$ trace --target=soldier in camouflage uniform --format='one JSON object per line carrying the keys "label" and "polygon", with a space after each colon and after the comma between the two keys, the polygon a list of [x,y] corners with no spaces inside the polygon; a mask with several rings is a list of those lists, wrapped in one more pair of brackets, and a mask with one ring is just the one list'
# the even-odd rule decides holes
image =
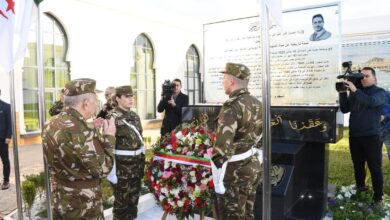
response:
{"label": "soldier in camouflage uniform", "polygon": [[63,104],[64,100],[64,89],[62,89],[60,95],[60,100],[56,101],[53,105],[49,110],[49,112],[50,116],[54,116],[60,113],[62,110],[64,106]]}
{"label": "soldier in camouflage uniform", "polygon": [[101,179],[106,176],[112,167],[113,161],[113,150],[115,143],[115,133],[116,131],[114,119],[104,121],[103,128],[103,135],[98,132],[92,125],[85,121],[95,113],[97,97],[94,92],[96,81],[91,79],[77,79],[69,82],[65,85],[64,96],[65,94],[64,106],[64,110],[59,114],[55,116],[44,126],[42,134],[42,141],[44,153],[52,179],[53,210],[55,219],[103,219],[102,194],[100,183]]}
{"label": "soldier in camouflage uniform", "polygon": [[[259,137],[262,131],[262,106],[260,101],[249,94],[247,87],[249,80],[250,72],[248,68],[241,64],[227,63],[224,73],[224,78],[223,82],[225,93],[230,97],[223,105],[218,116],[218,123],[216,133],[216,142],[213,148],[213,153],[212,160],[217,168],[221,168],[223,164],[234,156],[250,152],[252,147],[258,147],[255,143],[256,138]],[[255,153],[250,153],[249,156],[243,157],[239,160],[235,162],[228,162],[223,183],[226,189],[225,194],[217,194],[218,204],[218,212],[222,220],[238,219],[254,219],[253,208],[255,200],[257,187],[260,181],[261,173],[261,167]]]}
{"label": "soldier in camouflage uniform", "polygon": [[117,105],[115,112],[116,118],[115,122],[117,130],[116,133],[116,141],[115,156],[118,181],[114,188],[115,201],[113,211],[113,219],[128,220],[136,219],[138,210],[137,207],[141,189],[141,183],[144,173],[145,158],[142,137],[142,125],[139,117],[135,112],[130,110],[133,103],[133,94],[131,86],[122,86],[116,88],[115,101]]}

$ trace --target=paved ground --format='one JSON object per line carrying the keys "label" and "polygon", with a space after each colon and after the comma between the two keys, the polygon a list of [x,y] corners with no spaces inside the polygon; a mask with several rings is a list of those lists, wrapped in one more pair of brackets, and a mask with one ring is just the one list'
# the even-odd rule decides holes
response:
{"label": "paved ground", "polygon": [[[27,145],[18,148],[20,176],[22,182],[23,178],[24,180],[23,175],[40,173],[38,172],[43,171],[43,160],[42,149],[41,145]],[[0,217],[8,214],[17,208],[16,195],[15,179],[14,162],[14,157],[13,150],[14,149],[10,148],[10,152],[11,172],[10,179],[11,187],[6,190],[0,190]],[[0,174],[1,178],[3,177],[2,168],[1,164]]]}

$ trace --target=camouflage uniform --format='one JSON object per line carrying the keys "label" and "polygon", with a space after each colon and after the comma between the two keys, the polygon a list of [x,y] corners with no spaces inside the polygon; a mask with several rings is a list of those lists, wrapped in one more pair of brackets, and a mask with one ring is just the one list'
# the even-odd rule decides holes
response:
{"label": "camouflage uniform", "polygon": [[[145,157],[144,153],[130,156],[126,155],[115,155],[118,183],[114,185],[114,191],[115,199],[113,211],[113,219],[128,220],[136,219],[138,210],[137,207],[141,189],[141,181],[144,175]],[[116,125],[116,150],[133,151],[139,150],[142,146],[142,142],[134,130],[124,123],[123,120],[124,120],[135,127],[141,136],[143,130],[139,116],[133,111],[127,111],[117,106],[115,112],[117,116],[115,121]],[[133,95],[132,91],[130,86],[123,86],[116,89],[116,96],[120,97],[123,95]]]}
{"label": "camouflage uniform", "polygon": [[[47,161],[53,184],[52,188],[54,216],[58,219],[103,219],[102,192],[100,185],[100,180],[107,175],[112,167],[113,161],[113,147],[115,143],[115,136],[107,135],[102,136],[93,126],[86,122],[82,115],[76,109],[69,107],[65,107],[61,113],[54,117],[44,126],[42,134],[42,140],[44,155]],[[95,81],[88,79],[81,79],[69,82],[66,86],[65,95],[72,96],[94,92]]]}
{"label": "camouflage uniform", "polygon": [[60,101],[56,101],[53,106],[49,109],[49,112],[50,116],[54,116],[60,113],[64,106],[62,102],[59,100]]}
{"label": "camouflage uniform", "polygon": [[[245,87],[231,92],[227,101],[223,104],[218,117],[218,126],[216,132],[216,142],[213,148],[213,154],[212,159],[217,167],[221,167],[224,162],[228,160],[234,155],[240,154],[249,150],[254,144],[256,138],[262,133],[262,107],[261,102],[251,95]],[[234,219],[254,219],[253,210],[256,194],[256,190],[260,180],[261,174],[261,167],[259,162],[254,155],[243,160],[228,163],[223,183],[227,191],[223,195],[218,194],[218,207],[220,218],[225,220]],[[240,79],[248,80],[250,73],[245,65],[228,63],[226,66],[226,74],[230,74]]]}

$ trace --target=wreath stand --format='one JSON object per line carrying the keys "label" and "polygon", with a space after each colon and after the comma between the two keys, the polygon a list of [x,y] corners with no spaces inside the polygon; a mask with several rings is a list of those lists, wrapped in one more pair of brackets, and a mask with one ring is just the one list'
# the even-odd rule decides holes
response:
{"label": "wreath stand", "polygon": [[[218,220],[218,217],[216,208],[214,204],[212,205],[211,206],[212,210],[214,219],[217,220]],[[166,220],[167,216],[168,216],[168,212],[166,211],[165,210],[161,219],[162,220]],[[205,220],[204,212],[203,211],[200,215],[200,220]]]}

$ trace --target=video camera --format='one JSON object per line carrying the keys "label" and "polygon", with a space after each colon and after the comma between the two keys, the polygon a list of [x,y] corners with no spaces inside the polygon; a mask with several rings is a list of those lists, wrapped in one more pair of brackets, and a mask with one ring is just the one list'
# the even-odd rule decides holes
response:
{"label": "video camera", "polygon": [[164,80],[164,83],[162,85],[162,96],[168,99],[168,100],[171,99],[175,89],[175,84],[169,80]]}
{"label": "video camera", "polygon": [[115,105],[112,103],[106,103],[105,106],[105,110],[101,110],[96,117],[97,118],[109,119],[109,112],[114,109]]}
{"label": "video camera", "polygon": [[[342,75],[337,76],[337,79],[344,79],[353,83],[356,87],[361,89],[362,88],[361,79],[365,78],[364,77],[364,74],[359,70],[356,72],[352,72],[351,68],[352,64],[352,61],[347,61],[349,62],[343,62],[342,65],[346,70],[344,74]],[[345,82],[336,82],[335,86],[337,91],[339,92],[347,89],[346,84]]]}

